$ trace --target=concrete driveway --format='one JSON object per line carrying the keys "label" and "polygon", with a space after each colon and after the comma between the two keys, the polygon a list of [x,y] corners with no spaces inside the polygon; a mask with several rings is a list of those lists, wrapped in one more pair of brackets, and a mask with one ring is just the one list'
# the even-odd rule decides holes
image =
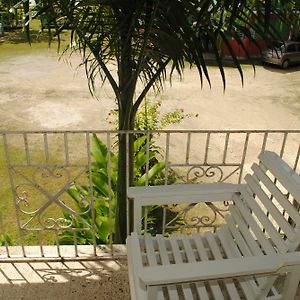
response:
{"label": "concrete driveway", "polygon": [[[111,109],[116,107],[113,93],[107,83],[97,93],[99,100],[92,98],[89,92],[83,67],[76,69],[80,58],[73,57],[71,66],[69,61],[62,59],[58,62],[58,56],[55,50],[41,49],[2,58],[0,52],[0,128],[4,130],[12,129],[49,130],[59,129],[64,130],[87,129],[113,129],[113,125],[109,124],[106,119]],[[200,84],[199,77],[195,69],[186,69],[184,79],[173,78],[172,87],[167,81],[164,93],[157,96],[151,94],[148,99],[162,100],[161,111],[165,112],[180,108],[194,116],[183,120],[182,124],[172,125],[175,129],[300,129],[300,68],[296,67],[286,70],[276,68],[257,66],[255,75],[251,66],[244,66],[245,83],[243,88],[237,70],[232,68],[226,68],[227,87],[224,94],[221,78],[217,67],[209,67],[212,85],[212,89],[205,81],[202,90]]]}

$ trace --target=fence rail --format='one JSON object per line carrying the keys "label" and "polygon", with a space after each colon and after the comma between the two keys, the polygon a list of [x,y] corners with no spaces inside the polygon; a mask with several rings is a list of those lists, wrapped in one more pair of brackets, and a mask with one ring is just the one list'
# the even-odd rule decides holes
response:
{"label": "fence rail", "polygon": [[[117,182],[116,164],[118,149],[118,135],[125,135],[129,149],[130,136],[134,135],[136,141],[135,148],[135,184],[140,185],[215,182],[223,182],[240,183],[261,151],[270,150],[277,152],[283,158],[298,172],[300,168],[300,130],[215,130],[211,131],[201,130],[187,131],[172,130],[168,131],[135,132],[107,131],[0,131],[0,179],[1,237],[0,258],[20,258],[67,257],[85,259],[102,256],[104,252],[111,256],[116,253],[113,243],[116,195],[115,191]],[[223,202],[219,207],[207,206],[197,210],[198,220],[208,220],[205,213],[208,209],[219,218],[210,218],[208,222],[197,223],[197,229],[218,226],[226,209]],[[188,208],[182,208],[173,215],[170,221],[166,216],[167,207],[160,217],[155,217],[162,223],[158,226],[164,232],[179,230],[178,223],[171,222],[179,219],[180,214],[190,212]],[[147,209],[143,220],[147,229],[151,208]],[[49,245],[55,245],[55,254],[46,252]],[[193,221],[184,228],[192,228]],[[66,253],[66,244],[72,245]]]}

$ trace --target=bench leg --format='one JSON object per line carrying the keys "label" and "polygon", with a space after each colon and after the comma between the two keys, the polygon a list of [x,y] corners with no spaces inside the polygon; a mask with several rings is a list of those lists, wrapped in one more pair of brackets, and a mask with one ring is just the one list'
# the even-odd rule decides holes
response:
{"label": "bench leg", "polygon": [[285,282],[282,295],[282,299],[295,299],[296,294],[299,283],[300,277],[300,271],[299,269],[295,269],[293,270],[287,274],[285,281]]}

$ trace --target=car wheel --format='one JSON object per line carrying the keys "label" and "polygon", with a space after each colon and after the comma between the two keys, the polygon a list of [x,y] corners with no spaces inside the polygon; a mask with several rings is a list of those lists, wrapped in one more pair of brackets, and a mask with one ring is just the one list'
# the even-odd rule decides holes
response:
{"label": "car wheel", "polygon": [[283,61],[282,66],[283,69],[287,69],[289,66],[289,60],[287,59]]}

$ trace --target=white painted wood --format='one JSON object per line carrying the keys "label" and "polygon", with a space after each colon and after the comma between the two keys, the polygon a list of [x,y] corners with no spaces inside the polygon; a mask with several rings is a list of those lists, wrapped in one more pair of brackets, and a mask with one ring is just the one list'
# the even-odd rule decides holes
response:
{"label": "white painted wood", "polygon": [[[178,243],[178,239],[174,236],[172,234],[169,239],[171,246],[174,258],[175,263],[177,264],[181,264],[183,263],[182,254],[179,247]],[[191,289],[190,284],[182,284],[183,293],[185,298],[188,299],[193,299],[193,297]],[[203,292],[206,292],[204,285],[203,284],[204,290]],[[205,300],[209,300],[208,297],[204,298]],[[190,262],[192,262],[191,260]],[[207,295],[207,293],[205,294]]]}
{"label": "white painted wood", "polygon": [[[184,249],[186,254],[187,260],[188,262],[193,263],[191,262],[196,263],[196,260],[194,251],[190,243],[190,238],[186,236],[188,235],[183,234],[181,237]],[[203,282],[197,282],[196,284],[195,282],[196,289],[201,300],[208,300],[209,298],[206,288]],[[189,299],[191,298],[187,298],[185,299]]]}
{"label": "white painted wood", "polygon": [[[208,233],[204,236],[206,236],[206,240],[207,240],[209,244],[215,259],[218,260],[224,259],[223,255],[222,255],[218,244],[215,239],[216,239],[217,235],[213,235],[212,233]],[[236,288],[232,279],[226,279],[225,278],[224,283],[231,299],[233,300],[238,299],[240,298],[237,292]],[[218,299],[223,299],[223,296],[221,297],[217,295],[215,295],[215,298]]]}
{"label": "white painted wood", "polygon": [[283,289],[282,296],[283,298],[281,299],[295,299],[296,292],[299,285],[300,277],[300,267],[298,266],[299,267],[294,267],[294,268],[291,272],[287,274],[286,281]]}
{"label": "white painted wood", "polygon": [[[228,258],[241,257],[243,257],[242,256],[237,246],[234,242],[229,229],[227,225],[222,225],[220,229],[217,233],[218,236],[222,244],[222,246]],[[254,299],[255,297],[255,290],[256,286],[255,282],[251,279],[245,279],[247,280],[241,279],[243,280],[239,280],[239,282],[244,293],[247,299]],[[230,293],[232,299],[236,299],[235,296]]]}
{"label": "white painted wood", "polygon": [[245,188],[241,187],[240,189],[242,197],[243,197],[252,211],[260,222],[274,243],[281,253],[283,253],[287,251],[288,250],[287,246],[282,238],[279,233],[270,221],[266,215],[259,206],[253,197],[247,192]]}
{"label": "white painted wood", "polygon": [[[155,204],[193,203],[207,201],[232,200],[233,204],[229,207],[230,216],[225,217],[225,224],[220,227],[215,234],[207,233],[203,235],[193,234],[190,238],[186,235],[172,235],[168,238],[159,235],[152,237],[148,234],[141,236],[133,233],[127,240],[130,284],[133,300],[154,299],[163,299],[162,285],[167,285],[167,290],[171,299],[179,299],[177,285],[182,286],[183,296],[188,300],[193,299],[195,290],[200,299],[208,300],[211,296],[206,288],[207,283],[215,299],[222,300],[226,294],[233,300],[240,300],[240,295],[236,283],[232,278],[237,278],[240,287],[248,300],[257,299],[265,299],[270,289],[275,292],[272,299],[293,299],[300,277],[300,252],[293,252],[300,244],[300,233],[298,227],[293,228],[282,214],[280,209],[274,204],[278,202],[295,223],[300,227],[300,214],[276,185],[278,181],[299,201],[300,192],[300,177],[275,154],[268,152],[260,156],[263,165],[253,164],[254,175],[245,177],[247,185],[214,184],[133,188],[130,189],[129,196],[134,198],[134,207],[141,215],[142,207]],[[283,295],[279,295],[273,287],[276,276],[284,273],[288,273]],[[277,178],[274,182],[266,175],[267,169]],[[272,198],[260,187],[261,182],[271,192]],[[150,266],[143,266],[142,257],[146,256]],[[227,292],[223,290],[219,284],[220,280],[224,282]],[[284,237],[278,233],[278,227],[285,233]],[[191,282],[195,282],[196,289],[192,288]],[[135,229],[140,230],[140,225],[135,225]]]}
{"label": "white painted wood", "polygon": [[[217,299],[223,300],[224,298],[220,287],[218,281],[214,280],[213,281],[209,281],[208,283],[210,286],[213,296]],[[217,251],[217,245],[213,244],[213,247],[216,247],[216,248],[212,249],[211,245],[208,245],[211,247],[209,247],[212,252],[213,253]],[[208,236],[208,234],[207,233],[205,236],[206,240]]]}
{"label": "white painted wood", "polygon": [[[262,251],[257,244],[246,225],[242,222],[241,218],[237,217],[234,209],[231,209],[231,217],[225,217],[226,223],[231,232],[235,238],[235,240],[241,251],[243,256],[253,256],[251,255],[261,256],[263,255]],[[260,289],[263,288],[270,291],[270,288],[268,289],[268,285],[273,285],[274,279],[268,278],[270,279],[260,277],[255,280],[260,286],[259,288],[256,283],[251,279],[247,279],[240,282],[244,292],[248,299],[253,299],[254,297],[253,293],[257,294],[260,292],[264,292]],[[235,225],[234,220],[239,224],[238,229]],[[239,256],[237,252],[236,254],[237,258]]]}
{"label": "white painted wood", "polygon": [[182,184],[174,185],[154,186],[150,186],[128,187],[127,197],[133,202],[134,210],[134,220],[133,231],[141,234],[141,229],[142,211],[143,207],[153,205],[170,205],[176,203],[178,204],[183,203],[197,203],[206,202],[223,201],[232,199],[233,194],[237,192],[239,185],[235,184],[217,183],[212,184]]}
{"label": "white painted wood", "polygon": [[197,280],[212,280],[218,278],[222,278],[222,279],[235,277],[260,275],[269,274],[279,274],[286,271],[285,267],[291,266],[300,268],[300,252],[293,252],[295,253],[276,254],[264,255],[261,260],[256,257],[235,258],[231,259],[217,260],[204,261],[198,264],[192,263],[185,263],[178,265],[171,265],[151,267],[145,268],[140,276],[142,282],[148,285],[170,284],[196,281]]}
{"label": "white painted wood", "polygon": [[[226,226],[222,225],[220,229],[220,231],[226,231],[228,230],[232,236],[233,237],[227,237],[224,242],[225,249],[227,254],[230,257],[248,256],[253,256],[253,255],[250,249],[236,225],[233,221],[233,218],[230,216],[225,216]],[[226,236],[229,235],[229,232],[227,235],[223,234],[218,237],[222,240],[223,235]]]}
{"label": "white painted wood", "polygon": [[[170,265],[169,257],[168,252],[166,246],[164,237],[161,235],[157,235],[156,237],[158,244],[159,251],[159,255],[161,260],[162,265],[165,266]],[[170,299],[179,300],[179,298],[176,286],[174,285],[170,285],[172,286],[168,286],[167,288],[169,295]]]}
{"label": "white painted wood", "polygon": [[[153,240],[151,236],[151,235],[146,233],[144,236],[145,246],[147,259],[148,259],[149,266],[154,266],[158,265],[155,248],[154,249]],[[153,297],[153,300],[155,299],[159,299],[160,300],[164,299],[163,295],[163,291],[161,287],[155,287],[151,289],[151,293],[149,293],[149,297]],[[148,300],[152,300],[151,298],[149,299],[148,297]]]}
{"label": "white painted wood", "polygon": [[280,182],[289,192],[295,199],[300,204],[300,178],[290,166],[285,162],[276,154],[274,152],[266,151],[258,157],[260,160],[268,169]]}
{"label": "white painted wood", "polygon": [[299,226],[300,226],[300,217],[299,213],[295,208],[287,199],[285,195],[283,195],[276,185],[270,179],[258,166],[254,164],[252,167],[253,171],[254,169],[255,174],[260,180],[269,190],[271,194],[275,197],[278,202],[284,209],[295,223]]}
{"label": "white painted wood", "polygon": [[282,214],[265,193],[257,183],[257,182],[253,177],[248,174],[248,175],[245,176],[245,180],[251,188],[252,190],[258,197],[267,210],[269,211],[273,218],[277,223],[278,225],[285,234],[289,240],[293,240],[297,237],[293,229],[287,221],[283,216]]}
{"label": "white painted wood", "polygon": [[[194,234],[193,237],[194,241],[196,245],[199,256],[201,260],[201,261],[205,262],[209,261],[209,259],[206,248],[205,247],[201,237],[199,234]],[[211,289],[213,294],[216,295],[217,295],[220,293],[219,288],[217,281],[213,280],[212,279],[209,283]]]}
{"label": "white painted wood", "polygon": [[136,275],[140,274],[142,269],[143,269],[143,265],[140,253],[139,239],[137,235],[133,232],[132,235],[127,237],[126,243],[127,247],[128,270],[129,276],[129,281],[131,294],[131,298],[132,300],[136,300],[147,299],[147,288],[146,286],[141,284],[140,278]]}
{"label": "white painted wood", "polygon": [[257,242],[253,237],[253,236],[249,230],[248,226],[238,213],[236,208],[232,206],[230,208],[231,215],[234,221],[238,226],[239,230],[241,234],[244,238],[247,243],[253,254],[259,256],[259,255],[263,255],[262,249],[259,246]]}
{"label": "white painted wood", "polygon": [[210,184],[180,184],[156,186],[149,186],[129,187],[127,194],[129,198],[160,198],[165,197],[163,198],[174,200],[173,197],[196,197],[195,200],[200,195],[211,194],[212,199],[216,195],[220,195],[225,194],[230,199],[233,193],[237,192],[238,184],[218,183],[212,183]]}
{"label": "white painted wood", "polygon": [[[258,246],[252,235],[250,234],[248,229],[244,226],[243,230],[248,234],[243,236],[239,230],[241,228],[237,228],[234,223],[234,219],[232,216],[228,216],[224,219],[226,219],[226,224],[220,229],[224,231],[223,235],[227,237],[226,242],[232,244],[232,248],[235,250],[234,255],[230,256],[231,258],[236,257],[244,257],[256,255],[263,255],[262,250]],[[257,281],[261,285],[265,284],[265,278],[257,278],[255,282],[254,279],[249,278],[244,280],[240,280],[241,285],[248,300],[249,299],[254,299],[254,294],[258,292],[258,287],[256,283]],[[252,252],[249,244],[256,250]],[[230,233],[234,238],[234,240],[230,239]],[[247,240],[244,239],[246,236]],[[228,231],[228,234],[225,233]]]}
{"label": "white painted wood", "polygon": [[243,216],[244,219],[251,228],[253,232],[256,236],[258,241],[266,253],[267,254],[271,254],[275,252],[275,251],[270,242],[266,237],[259,226],[258,225],[252,215],[249,209],[250,208],[247,208],[239,197],[234,197],[234,201],[239,210]]}

